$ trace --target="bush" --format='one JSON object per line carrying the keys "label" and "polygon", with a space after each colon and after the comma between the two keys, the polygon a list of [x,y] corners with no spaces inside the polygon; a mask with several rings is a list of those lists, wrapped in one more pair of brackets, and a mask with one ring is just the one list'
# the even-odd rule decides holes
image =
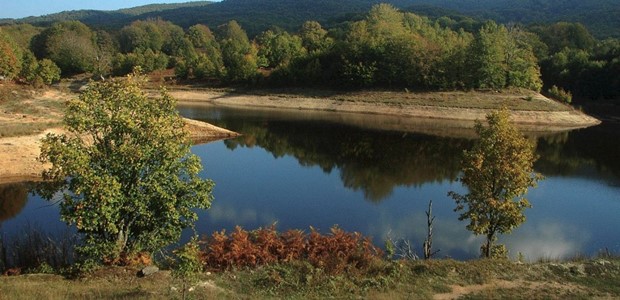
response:
{"label": "bush", "polygon": [[572,95],[570,91],[565,91],[565,90],[554,85],[548,90],[548,92],[551,97],[562,102],[569,104],[572,102]]}
{"label": "bush", "polygon": [[369,239],[356,232],[348,233],[337,227],[331,228],[331,234],[323,235],[311,228],[310,234],[305,234],[299,230],[290,230],[280,234],[276,232],[274,225],[249,232],[238,226],[229,236],[225,231],[214,232],[208,240],[201,259],[207,268],[218,270],[224,270],[236,267],[253,267],[261,265],[298,260],[306,260],[315,267],[323,269],[328,274],[338,274],[351,269],[364,269],[369,267],[372,261],[382,257],[382,251],[373,245]]}

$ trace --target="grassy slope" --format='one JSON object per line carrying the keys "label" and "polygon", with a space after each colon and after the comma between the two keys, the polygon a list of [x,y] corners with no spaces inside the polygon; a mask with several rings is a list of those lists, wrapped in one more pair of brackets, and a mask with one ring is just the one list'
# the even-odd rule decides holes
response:
{"label": "grassy slope", "polygon": [[[505,298],[537,299],[582,298],[620,298],[620,258],[600,259],[557,263],[545,262],[526,264],[500,260],[478,260],[463,262],[446,259],[427,261],[406,261],[398,262],[378,261],[365,272],[355,271],[339,275],[329,275],[302,262],[260,267],[256,269],[201,274],[189,293],[191,298],[198,299],[231,298],[290,298],[295,299],[322,298],[429,299],[435,296],[447,298],[463,296],[468,299]],[[0,298],[10,299],[125,298],[160,299],[181,298],[181,280],[170,277],[170,272],[163,271],[146,278],[135,277],[137,269],[116,267],[99,270],[78,279],[65,279],[58,275],[25,275],[12,277],[0,276]]]}

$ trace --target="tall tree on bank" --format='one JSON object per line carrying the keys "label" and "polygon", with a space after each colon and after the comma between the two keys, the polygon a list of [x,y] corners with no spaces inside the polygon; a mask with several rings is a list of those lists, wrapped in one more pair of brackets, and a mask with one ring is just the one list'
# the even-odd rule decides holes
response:
{"label": "tall tree on bank", "polygon": [[478,235],[486,236],[486,241],[481,248],[482,256],[489,258],[494,253],[502,252],[503,247],[494,245],[498,234],[508,233],[525,221],[524,209],[532,206],[524,197],[529,187],[534,187],[541,176],[533,171],[533,167],[536,157],[533,144],[526,139],[514,126],[509,123],[509,113],[505,110],[487,114],[488,127],[484,127],[479,121],[474,127],[480,138],[471,150],[465,151],[462,163],[462,174],[460,181],[469,188],[469,193],[464,195],[453,192],[448,193],[457,203],[455,211],[461,212],[459,220],[470,220],[467,229]]}
{"label": "tall tree on bank", "polygon": [[257,73],[257,63],[256,50],[250,42],[246,33],[235,20],[219,27],[220,35],[220,40],[223,62],[227,72],[226,79],[231,82],[243,82],[253,79]]}
{"label": "tall tree on bank", "polygon": [[31,48],[38,59],[49,58],[62,70],[63,75],[89,72],[93,70],[97,55],[97,50],[93,33],[89,27],[78,21],[66,21],[64,22],[55,23],[50,27],[45,29],[38,35],[34,37],[31,43]]}
{"label": "tall tree on bank", "polygon": [[124,79],[115,79],[92,84],[78,99],[69,101],[64,120],[68,135],[50,134],[42,140],[41,161],[52,163],[52,168],[44,173],[44,178],[51,182],[41,191],[44,198],[51,199],[61,194],[61,218],[70,225],[75,225],[79,233],[83,234],[83,243],[78,250],[87,259],[112,263],[139,253],[150,253],[179,240],[182,229],[192,226],[197,217],[194,208],[207,209],[212,201],[212,182],[197,177],[202,167],[198,157],[190,153],[190,145],[183,121],[176,110],[175,101],[164,90],[158,99],[149,98],[141,89],[141,79],[133,74]]}

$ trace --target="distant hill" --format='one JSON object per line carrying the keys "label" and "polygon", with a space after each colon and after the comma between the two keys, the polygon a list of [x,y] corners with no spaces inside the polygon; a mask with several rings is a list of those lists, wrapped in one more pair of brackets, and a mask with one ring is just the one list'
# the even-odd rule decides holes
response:
{"label": "distant hill", "polygon": [[613,37],[620,38],[620,6],[617,0],[393,0],[225,0],[221,2],[200,1],[177,4],[155,4],[113,11],[103,11],[85,10],[64,12],[38,17],[32,17],[14,20],[8,19],[0,20],[0,23],[25,22],[37,25],[43,25],[62,20],[79,20],[91,26],[112,29],[119,28],[137,19],[162,18],[184,27],[200,23],[214,27],[233,19],[237,20],[251,36],[274,25],[288,30],[297,30],[305,20],[316,20],[327,27],[347,20],[354,19],[367,12],[372,5],[382,2],[390,3],[399,8],[436,17],[447,14],[462,14],[478,18],[493,19],[502,23],[550,23],[560,21],[581,22],[598,38]]}
{"label": "distant hill", "polygon": [[492,19],[502,23],[543,24],[561,21],[582,23],[590,30],[592,34],[599,38],[613,37],[620,38],[620,1],[616,0],[414,0],[416,5],[422,4],[454,10],[467,15],[485,19]]}

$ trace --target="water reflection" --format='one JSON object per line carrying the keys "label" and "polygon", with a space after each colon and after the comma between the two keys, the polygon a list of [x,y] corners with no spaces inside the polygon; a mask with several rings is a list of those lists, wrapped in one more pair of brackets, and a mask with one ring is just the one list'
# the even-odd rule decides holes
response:
{"label": "water reflection", "polygon": [[[202,108],[180,108],[184,116],[208,121],[245,134],[239,139],[193,146],[192,151],[201,157],[206,170],[200,174],[215,181],[215,200],[210,210],[201,213],[196,226],[201,235],[224,229],[231,230],[237,224],[249,229],[276,223],[279,230],[294,228],[307,229],[312,226],[326,233],[335,223],[349,231],[356,231],[372,236],[376,245],[382,245],[389,231],[394,238],[410,239],[418,252],[425,235],[426,217],[424,213],[429,200],[433,200],[433,206],[436,217],[434,247],[441,250],[439,257],[447,256],[462,259],[477,257],[482,239],[469,233],[454,211],[454,201],[447,196],[447,191],[466,192],[459,182],[453,181],[458,175],[460,154],[472,144],[470,131],[428,129],[428,124],[410,125],[406,133],[375,125],[396,122],[393,118],[385,122],[372,115],[371,125],[358,126],[349,120],[351,116],[333,114],[329,117],[303,113],[271,114],[264,111],[206,110]],[[535,168],[548,177],[527,195],[534,207],[526,211],[527,221],[510,235],[502,236],[499,241],[507,245],[513,257],[520,252],[529,260],[541,258],[565,258],[579,253],[594,254],[605,247],[620,253],[620,238],[612,228],[620,227],[620,167],[618,158],[620,130],[617,125],[605,125],[587,129],[543,136],[536,139],[540,158]],[[25,220],[49,225],[59,223],[58,207],[51,207],[37,196],[31,196],[19,217],[3,222],[3,231],[15,232]],[[431,134],[432,130],[443,132],[438,135]],[[13,191],[7,194],[25,195]]]}
{"label": "water reflection", "polygon": [[24,183],[9,183],[7,184],[0,184],[0,224],[4,221],[12,218],[18,215],[22,211],[26,204],[28,197],[29,186]]}
{"label": "water reflection", "polygon": [[[462,151],[471,147],[473,132],[469,129],[446,131],[456,125],[452,121],[432,120],[435,125],[431,126],[421,121],[408,121],[406,128],[409,132],[386,130],[386,125],[395,124],[392,116],[381,122],[381,116],[369,115],[372,121],[364,127],[357,126],[362,115],[352,114],[332,114],[306,112],[293,114],[276,111],[272,113],[264,110],[240,110],[199,106],[180,107],[184,115],[212,122],[243,134],[241,138],[224,141],[231,151],[239,147],[261,147],[277,158],[287,156],[295,157],[301,166],[318,166],[327,174],[338,168],[344,186],[353,190],[362,190],[367,200],[377,202],[390,196],[396,186],[410,187],[432,182],[453,181],[458,175]],[[536,134],[537,151],[540,157],[535,166],[538,171],[547,176],[571,176],[604,177],[617,185],[620,177],[620,160],[617,156],[620,151],[620,143],[615,143],[620,127],[606,124],[592,128],[558,133]],[[441,133],[441,135],[430,135],[425,132]],[[444,130],[438,129],[445,124]]]}

